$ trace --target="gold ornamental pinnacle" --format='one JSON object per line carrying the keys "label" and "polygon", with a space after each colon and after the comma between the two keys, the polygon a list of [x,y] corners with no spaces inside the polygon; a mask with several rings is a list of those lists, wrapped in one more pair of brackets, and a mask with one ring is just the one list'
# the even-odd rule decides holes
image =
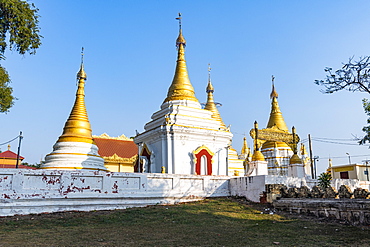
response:
{"label": "gold ornamental pinnacle", "polygon": [[176,45],[178,49],[178,55],[175,73],[172,83],[170,87],[166,98],[163,103],[170,101],[177,100],[189,100],[199,102],[195,95],[194,89],[190,81],[188,74],[185,57],[185,50],[186,42],[182,34],[181,19],[181,15],[179,12],[179,17],[175,19],[179,20],[179,35],[176,41]]}
{"label": "gold ornamental pinnacle", "polygon": [[272,98],[271,106],[271,110],[269,120],[267,126],[267,128],[271,128],[274,126],[275,126],[279,129],[288,132],[288,129],[283,117],[283,116],[280,110],[277,99],[278,98],[278,94],[275,89],[274,85],[274,81],[275,77],[272,76],[272,91],[270,95],[271,100]]}
{"label": "gold ornamental pinnacle", "polygon": [[73,106],[69,117],[64,126],[63,133],[59,138],[57,142],[80,142],[91,143],[95,144],[92,138],[92,132],[90,123],[88,117],[85,104],[85,91],[84,93],[85,82],[87,79],[86,72],[85,74],[83,63],[83,47],[82,49],[82,55],[80,68],[77,74],[78,85],[75,102]]}
{"label": "gold ornamental pinnacle", "polygon": [[220,122],[221,126],[225,128],[226,127],[223,121],[217,108],[216,103],[213,96],[214,88],[211,82],[211,78],[210,73],[211,69],[209,63],[208,72],[208,84],[206,89],[207,95],[207,102],[204,108],[205,109],[211,111],[212,113],[211,117],[216,120]]}

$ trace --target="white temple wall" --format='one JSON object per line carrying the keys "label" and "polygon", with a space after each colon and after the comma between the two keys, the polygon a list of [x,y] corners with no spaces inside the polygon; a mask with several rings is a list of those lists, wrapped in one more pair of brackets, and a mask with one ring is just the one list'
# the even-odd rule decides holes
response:
{"label": "white temple wall", "polygon": [[134,139],[136,143],[145,143],[148,147],[150,151],[154,153],[153,163],[151,171],[152,172],[160,173],[163,165],[166,169],[166,173],[173,174],[195,174],[195,167],[193,152],[198,148],[203,145],[207,147],[214,153],[213,160],[212,173],[215,175],[226,175],[227,166],[226,162],[227,152],[227,147],[233,135],[229,132],[226,132],[210,130],[199,128],[193,128],[178,126],[167,126],[146,133]]}
{"label": "white temple wall", "polygon": [[230,178],[230,192],[232,196],[241,196],[245,197],[249,200],[256,202],[260,202],[260,198],[262,197],[265,190],[265,184],[282,184],[290,188],[299,188],[303,186],[309,187],[310,189],[317,184],[317,180],[308,179],[303,177],[304,178],[289,177],[285,176],[265,175],[259,176],[244,177]]}
{"label": "white temple wall", "polygon": [[206,176],[184,175],[143,173],[123,173],[75,170],[74,171],[48,170],[0,169],[0,216],[9,216],[19,214],[46,213],[73,210],[85,211],[122,209],[126,208],[159,204],[172,204],[182,202],[199,200],[209,197],[229,196],[229,177],[223,176]]}

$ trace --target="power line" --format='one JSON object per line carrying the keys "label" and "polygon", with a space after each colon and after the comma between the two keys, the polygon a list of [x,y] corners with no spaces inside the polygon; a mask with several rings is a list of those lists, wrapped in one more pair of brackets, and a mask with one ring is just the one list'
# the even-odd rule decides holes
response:
{"label": "power line", "polygon": [[[331,157],[320,157],[320,159],[330,159],[328,158],[332,159],[347,158],[349,157],[347,156],[333,156],[335,157],[329,156]],[[370,154],[365,154],[361,155],[351,155],[351,157],[369,157],[370,155]]]}
{"label": "power line", "polygon": [[318,139],[326,140],[339,141],[359,141],[359,140],[354,138],[350,139],[339,139],[331,138],[317,137],[313,137],[311,138]]}
{"label": "power line", "polygon": [[[348,145],[359,146],[359,144],[357,143],[347,143],[339,142],[331,141],[316,139],[312,139],[312,140],[325,143],[337,144],[344,145]],[[370,146],[368,145],[362,145],[365,146]]]}
{"label": "power line", "polygon": [[1,146],[5,145],[15,140],[21,136],[19,134],[18,136],[9,141],[2,143],[0,145]]}

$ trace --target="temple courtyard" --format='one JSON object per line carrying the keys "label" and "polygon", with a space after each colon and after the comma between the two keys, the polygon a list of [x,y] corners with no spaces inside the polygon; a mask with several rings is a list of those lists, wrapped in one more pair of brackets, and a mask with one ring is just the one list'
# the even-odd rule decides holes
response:
{"label": "temple courtyard", "polygon": [[0,246],[370,246],[370,227],[356,227],[316,218],[289,215],[275,212],[269,208],[268,204],[256,204],[248,202],[243,199],[229,198],[217,198],[200,201],[169,206],[153,206],[142,208],[132,208],[124,210],[84,212],[66,212],[47,214],[17,216],[0,218]]}

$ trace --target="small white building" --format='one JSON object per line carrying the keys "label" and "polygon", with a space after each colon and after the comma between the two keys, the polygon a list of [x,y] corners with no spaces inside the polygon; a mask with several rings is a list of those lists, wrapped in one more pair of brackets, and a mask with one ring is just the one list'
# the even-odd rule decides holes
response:
{"label": "small white building", "polygon": [[370,181],[370,173],[369,175],[370,169],[370,165],[362,164],[347,164],[343,165],[330,166],[327,171],[331,172],[331,174],[333,179],[357,179],[361,181]]}

